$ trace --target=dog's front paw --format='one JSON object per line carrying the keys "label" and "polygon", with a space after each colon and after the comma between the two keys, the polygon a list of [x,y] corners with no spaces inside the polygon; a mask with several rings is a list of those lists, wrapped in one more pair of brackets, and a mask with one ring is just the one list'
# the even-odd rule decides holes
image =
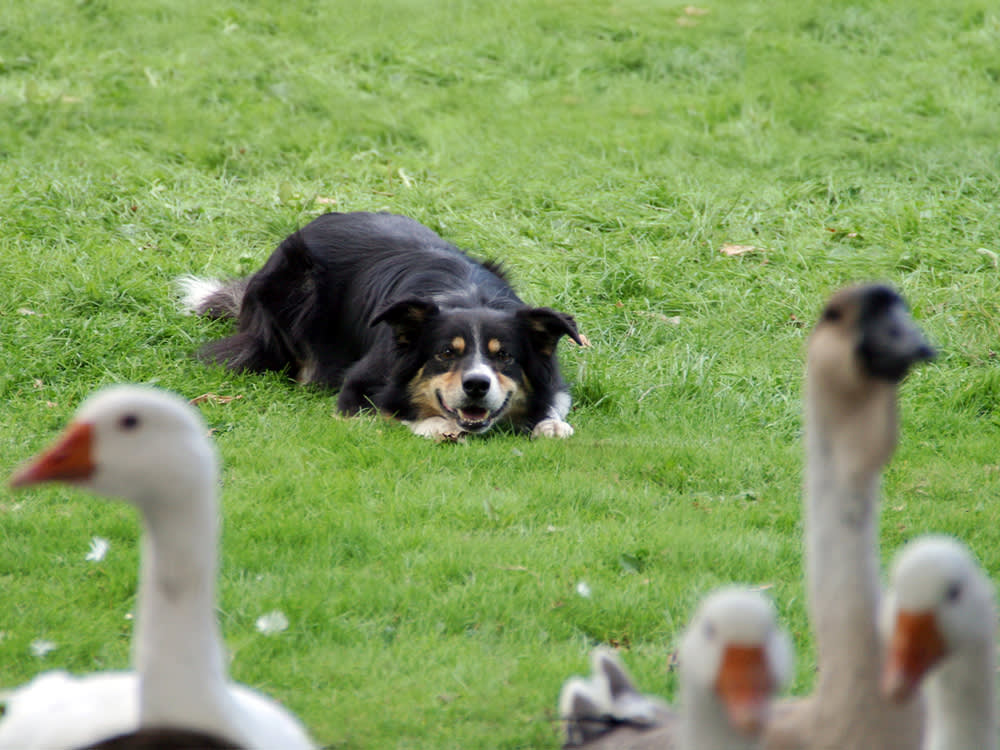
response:
{"label": "dog's front paw", "polygon": [[541,437],[568,438],[574,434],[574,429],[570,424],[560,419],[554,418],[549,418],[538,422],[532,431],[531,436],[533,438]]}
{"label": "dog's front paw", "polygon": [[419,436],[430,438],[438,442],[459,442],[464,440],[465,433],[455,421],[439,416],[434,416],[419,421],[407,423],[413,433]]}

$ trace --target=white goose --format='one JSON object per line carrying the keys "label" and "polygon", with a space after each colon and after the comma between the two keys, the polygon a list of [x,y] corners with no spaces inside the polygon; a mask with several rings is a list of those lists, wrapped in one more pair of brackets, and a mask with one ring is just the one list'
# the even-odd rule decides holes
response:
{"label": "white goose", "polygon": [[10,695],[0,726],[0,748],[21,750],[75,748],[142,727],[177,727],[213,734],[245,748],[265,750],[304,750],[313,746],[300,722],[273,700],[228,680],[215,608],[219,514],[217,495],[219,472],[217,457],[199,413],[177,396],[150,388],[117,385],[89,397],[57,443],[12,477],[11,484],[17,488],[47,481],[62,481],[131,503],[140,511],[144,522],[137,614],[133,641],[135,672],[106,672],[76,678],[61,672],[44,673]]}
{"label": "white goose", "polygon": [[680,713],[674,718],[661,700],[639,694],[612,650],[598,649],[592,657],[594,671],[590,679],[572,678],[564,685],[560,698],[560,710],[567,723],[567,748],[638,750],[667,747],[679,750],[751,750],[759,748],[772,697],[786,684],[792,673],[792,651],[788,635],[778,627],[773,605],[758,592],[730,586],[710,594],[700,605],[681,640],[679,652],[680,668]]}
{"label": "white goose", "polygon": [[923,750],[997,750],[996,659],[995,635],[997,615],[992,584],[963,545],[948,537],[930,535],[908,544],[896,558],[891,575],[890,589],[882,607],[881,628],[889,649],[883,672],[883,690],[893,700],[906,699],[923,680],[928,712]]}
{"label": "white goose", "polygon": [[879,688],[881,649],[877,626],[880,591],[878,540],[879,486],[882,471],[896,448],[898,424],[897,388],[912,365],[934,355],[898,294],[884,285],[860,285],[841,290],[830,299],[812,333],[808,345],[805,391],[806,477],[805,488],[805,559],[809,607],[818,653],[818,684],[811,698],[778,708],[768,732],[766,747],[770,750],[805,748],[812,750],[869,750],[876,748],[915,750],[920,747],[922,708],[917,700],[894,705],[882,698]]}

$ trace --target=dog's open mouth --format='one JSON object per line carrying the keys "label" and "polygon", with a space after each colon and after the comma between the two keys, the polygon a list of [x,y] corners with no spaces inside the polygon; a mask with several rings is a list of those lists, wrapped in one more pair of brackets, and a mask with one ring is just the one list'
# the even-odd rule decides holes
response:
{"label": "dog's open mouth", "polygon": [[483,432],[488,429],[505,410],[510,400],[510,393],[498,408],[492,411],[482,406],[469,404],[456,408],[449,407],[444,400],[441,393],[437,390],[436,395],[441,408],[450,416],[455,419],[458,425],[465,431],[473,433]]}

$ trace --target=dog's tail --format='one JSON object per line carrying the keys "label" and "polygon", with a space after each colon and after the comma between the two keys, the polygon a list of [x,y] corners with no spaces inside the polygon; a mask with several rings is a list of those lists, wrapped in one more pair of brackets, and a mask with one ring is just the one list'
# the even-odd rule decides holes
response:
{"label": "dog's tail", "polygon": [[215,319],[238,317],[249,279],[238,279],[224,282],[212,279],[206,279],[187,274],[176,281],[181,297],[182,308],[187,312]]}

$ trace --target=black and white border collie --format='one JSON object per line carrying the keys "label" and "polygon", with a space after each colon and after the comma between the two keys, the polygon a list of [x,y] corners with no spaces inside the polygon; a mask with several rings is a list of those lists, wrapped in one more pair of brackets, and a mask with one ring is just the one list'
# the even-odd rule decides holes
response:
{"label": "black and white border collie", "polygon": [[287,371],[299,381],[339,389],[338,410],[350,416],[370,406],[407,423],[415,434],[439,439],[455,439],[467,433],[484,433],[496,423],[507,423],[534,436],[569,437],[574,429],[565,421],[571,401],[554,352],[563,335],[584,344],[572,316],[548,308],[527,306],[515,293],[497,264],[477,262],[417,221],[398,215],[359,212],[324,214],[284,240],[260,270],[248,278],[223,282],[187,277],[181,280],[187,309],[212,318],[236,318],[237,333],[204,346],[198,356],[237,371]]}

